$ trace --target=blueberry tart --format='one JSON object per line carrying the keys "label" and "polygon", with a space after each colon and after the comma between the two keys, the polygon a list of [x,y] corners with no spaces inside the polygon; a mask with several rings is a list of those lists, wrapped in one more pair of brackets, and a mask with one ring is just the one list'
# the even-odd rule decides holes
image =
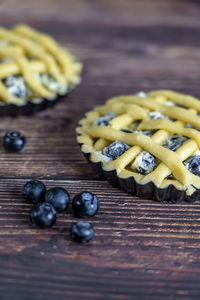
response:
{"label": "blueberry tart", "polygon": [[81,147],[82,152],[92,164],[97,172],[105,176],[112,185],[117,186],[129,193],[147,199],[154,199],[163,202],[173,202],[192,201],[200,199],[200,101],[194,97],[168,90],[158,90],[147,93],[141,92],[135,95],[120,96],[109,99],[104,106],[96,107],[85,116],[79,123],[77,130],[77,140]]}
{"label": "blueberry tart", "polygon": [[30,115],[36,112],[54,104],[69,93],[74,87],[80,83],[80,75],[82,66],[67,50],[62,47],[51,37],[32,28],[25,25],[19,25],[11,29],[0,27],[0,116],[7,115],[15,116],[21,114]]}

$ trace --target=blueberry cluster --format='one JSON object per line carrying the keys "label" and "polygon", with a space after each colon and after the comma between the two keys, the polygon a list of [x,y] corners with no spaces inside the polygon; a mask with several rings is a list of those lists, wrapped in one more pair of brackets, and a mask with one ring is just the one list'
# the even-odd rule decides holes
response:
{"label": "blueberry cluster", "polygon": [[112,143],[107,147],[105,147],[103,152],[105,156],[106,156],[113,160],[117,159],[119,157],[130,148],[128,145],[120,141],[116,141]]}
{"label": "blueberry cluster", "polygon": [[187,159],[184,163],[189,171],[195,175],[200,177],[200,155],[193,155],[193,156]]}
{"label": "blueberry cluster", "polygon": [[[46,187],[43,182],[36,180],[32,180],[27,182],[24,186],[22,190],[22,194],[24,199],[35,204],[30,212],[30,220],[32,225],[47,228],[51,227],[55,223],[57,219],[57,214],[60,213],[66,212],[69,206],[70,200],[70,196],[68,192],[64,188],[60,187],[56,187],[52,188],[47,191]],[[97,212],[99,208],[99,200],[97,196],[89,192],[85,191],[78,194],[73,198],[72,202],[72,206],[74,213],[77,217],[84,218],[88,218],[94,216]],[[92,226],[89,222],[81,221],[80,222],[74,223],[71,228],[71,235],[74,240],[81,243],[85,243],[90,241],[94,235],[94,231]]]}
{"label": "blueberry cluster", "polygon": [[3,80],[3,82],[7,88],[9,92],[13,95],[18,97],[22,99],[24,99],[26,98],[27,90],[28,89],[26,84],[22,76],[12,75],[9,76]]}
{"label": "blueberry cluster", "polygon": [[163,144],[164,147],[167,148],[172,151],[176,151],[180,146],[182,146],[187,139],[186,137],[175,134],[174,134],[168,138]]}
{"label": "blueberry cluster", "polygon": [[136,158],[133,165],[138,172],[144,175],[149,174],[151,172],[152,172],[156,165],[156,159],[153,155],[146,151],[142,151]]}
{"label": "blueberry cluster", "polygon": [[150,119],[170,119],[166,116],[165,116],[158,111],[152,111],[154,112],[150,112],[149,115]]}
{"label": "blueberry cluster", "polygon": [[112,119],[116,117],[116,114],[115,114],[111,112],[107,112],[104,116],[97,118],[95,122],[94,121],[94,125],[103,126],[107,126]]}

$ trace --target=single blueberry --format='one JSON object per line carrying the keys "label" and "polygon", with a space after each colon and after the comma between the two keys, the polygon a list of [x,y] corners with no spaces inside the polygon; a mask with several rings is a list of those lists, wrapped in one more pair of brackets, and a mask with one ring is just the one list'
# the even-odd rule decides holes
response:
{"label": "single blueberry", "polygon": [[3,145],[5,149],[9,152],[19,152],[23,150],[25,146],[26,142],[26,139],[22,133],[14,131],[8,131],[3,138]]}
{"label": "single blueberry", "polygon": [[81,217],[90,217],[94,216],[97,212],[99,208],[99,200],[96,195],[93,194],[89,192],[84,192],[77,194],[73,199],[72,203],[72,207],[76,216]]}
{"label": "single blueberry", "polygon": [[40,227],[46,228],[50,227],[55,223],[57,218],[57,214],[55,208],[49,203],[43,202],[45,203],[39,204],[38,204],[31,209],[30,214],[30,220],[32,224]]}
{"label": "single blueberry", "polygon": [[60,213],[66,211],[68,207],[70,201],[70,197],[68,192],[63,188],[59,187],[55,187],[48,190],[45,195],[45,201],[52,204],[56,210],[56,211]]}
{"label": "single blueberry", "polygon": [[120,141],[116,141],[112,143],[107,147],[105,147],[103,152],[105,156],[106,156],[112,159],[113,160],[117,159],[120,156],[126,151],[130,148],[128,145]]}
{"label": "single blueberry", "polygon": [[80,243],[84,243],[82,244],[89,242],[94,236],[94,230],[91,224],[87,222],[79,221],[81,222],[74,223],[71,228],[71,233],[72,239]]}
{"label": "single blueberry", "polygon": [[22,190],[22,194],[25,200],[27,200],[35,204],[38,202],[43,201],[44,201],[44,197],[46,192],[46,188],[42,181],[33,180],[32,181],[28,181],[24,186]]}

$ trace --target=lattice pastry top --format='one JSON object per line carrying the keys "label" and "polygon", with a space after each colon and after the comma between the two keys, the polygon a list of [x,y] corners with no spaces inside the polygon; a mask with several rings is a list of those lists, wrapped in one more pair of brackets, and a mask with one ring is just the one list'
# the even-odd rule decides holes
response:
{"label": "lattice pastry top", "polygon": [[115,170],[118,178],[128,178],[133,177],[136,183],[144,185],[150,182],[156,187],[163,189],[171,185],[180,191],[184,191],[187,196],[191,196],[195,191],[200,189],[200,101],[194,97],[166,90],[153,91],[146,94],[142,92],[136,95],[121,96],[113,98],[107,101],[105,105],[97,107],[93,110],[87,113],[85,118],[80,121],[80,125],[77,129],[78,137],[77,136],[78,143],[82,145],[82,151],[86,154],[90,154],[90,161],[96,163],[101,162],[104,171],[108,171]]}
{"label": "lattice pastry top", "polygon": [[0,103],[8,104],[12,103],[18,105],[22,105],[29,100],[37,102],[42,98],[49,99],[54,99],[59,95],[63,95],[67,93],[69,89],[76,85],[80,82],[80,74],[82,66],[79,62],[75,61],[74,57],[65,49],[60,46],[52,37],[37,31],[32,28],[25,25],[19,25],[10,30],[0,27]]}

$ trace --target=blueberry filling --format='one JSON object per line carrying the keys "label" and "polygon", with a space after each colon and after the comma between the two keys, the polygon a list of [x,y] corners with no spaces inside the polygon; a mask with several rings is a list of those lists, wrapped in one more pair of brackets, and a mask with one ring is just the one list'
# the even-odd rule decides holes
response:
{"label": "blueberry filling", "polygon": [[126,151],[130,148],[128,145],[120,141],[116,141],[114,142],[107,147],[104,148],[103,154],[108,157],[112,159],[113,160],[117,159],[119,157]]}
{"label": "blueberry filling", "polygon": [[127,128],[123,128],[125,129],[121,129],[122,132],[129,133],[133,133],[133,131]]}
{"label": "blueberry filling", "polygon": [[185,128],[194,128],[193,125],[188,123],[188,124],[185,125]]}
{"label": "blueberry filling", "polygon": [[165,116],[158,111],[152,111],[154,112],[150,112],[149,115],[150,119],[170,119],[166,116]]}
{"label": "blueberry filling", "polygon": [[138,127],[140,123],[140,121],[137,121],[135,122],[130,125],[129,125],[128,129],[132,130],[133,131],[137,130]]}
{"label": "blueberry filling", "polygon": [[195,175],[199,176],[200,178],[200,155],[195,155],[187,159],[184,163],[186,167],[189,171]]}
{"label": "blueberry filling", "polygon": [[[32,99],[37,98],[37,94],[29,88],[24,79],[22,76],[15,75],[11,75],[9,76],[3,80],[3,82],[7,88],[9,93],[20,98],[21,99],[31,98]],[[61,86],[58,83],[54,78],[47,74],[39,74],[35,73],[35,78],[45,87],[53,92],[57,93],[62,92]]]}
{"label": "blueberry filling", "polygon": [[9,76],[3,80],[3,82],[6,86],[8,90],[8,92],[15,96],[16,96],[22,99],[25,99],[27,90],[27,86],[22,76],[11,75]]}
{"label": "blueberry filling", "polygon": [[133,164],[133,167],[140,173],[144,175],[148,174],[149,173],[154,169],[156,165],[156,161],[155,157],[148,152],[146,151],[142,151],[136,158]]}
{"label": "blueberry filling", "polygon": [[149,130],[139,131],[141,130],[137,130],[133,133],[143,134],[147,136],[151,136],[150,137],[154,134],[154,131]]}
{"label": "blueberry filling", "polygon": [[172,151],[176,151],[180,146],[182,146],[187,139],[186,137],[174,134],[165,141],[162,146]]}
{"label": "blueberry filling", "polygon": [[103,126],[107,126],[112,119],[116,117],[116,114],[115,114],[111,112],[107,112],[104,116],[97,118],[95,122],[94,121],[94,125]]}
{"label": "blueberry filling", "polygon": [[48,89],[53,92],[59,93],[61,91],[61,87],[57,81],[51,76],[47,74],[43,73],[44,74],[40,74],[36,73],[35,76],[35,77],[42,85]]}

